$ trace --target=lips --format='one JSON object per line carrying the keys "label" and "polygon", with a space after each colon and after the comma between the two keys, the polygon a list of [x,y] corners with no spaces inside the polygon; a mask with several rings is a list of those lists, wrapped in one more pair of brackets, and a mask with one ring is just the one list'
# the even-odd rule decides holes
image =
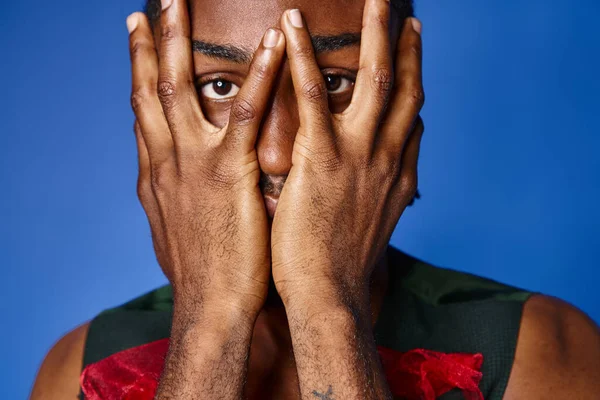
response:
{"label": "lips", "polygon": [[273,219],[277,206],[279,198],[280,197],[275,197],[267,195],[265,195],[264,198],[267,213],[270,219]]}

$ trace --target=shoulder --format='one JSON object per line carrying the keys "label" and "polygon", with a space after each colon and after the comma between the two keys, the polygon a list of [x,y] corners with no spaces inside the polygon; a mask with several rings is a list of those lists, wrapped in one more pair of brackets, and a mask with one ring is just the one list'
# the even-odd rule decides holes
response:
{"label": "shoulder", "polygon": [[390,273],[392,284],[414,295],[424,302],[436,306],[456,305],[463,304],[474,307],[479,306],[486,301],[492,301],[500,303],[507,303],[514,302],[521,303],[531,296],[530,292],[483,277],[452,269],[440,267],[418,259],[391,247],[388,254],[391,266]]}
{"label": "shoulder", "polygon": [[31,400],[74,399],[78,397],[80,391],[79,378],[82,367],[85,343],[90,323],[85,323],[65,335],[55,343],[46,356],[38,372],[36,380],[31,393]]}
{"label": "shoulder", "polygon": [[167,285],[151,291],[135,298],[119,306],[105,310],[90,321],[72,330],[55,343],[46,356],[40,367],[31,395],[31,400],[76,399],[80,391],[79,378],[84,367],[119,351],[168,337],[170,329],[171,312],[173,304],[171,287]]}
{"label": "shoulder", "polygon": [[394,328],[399,333],[390,338],[383,335],[384,344],[395,344],[400,351],[416,348],[427,348],[444,352],[482,353],[484,357],[482,391],[486,398],[511,400],[560,398],[587,399],[597,398],[600,391],[600,333],[597,325],[579,309],[559,299],[538,294],[473,275],[437,267],[404,255],[396,258],[396,264],[406,271],[396,285],[396,295],[387,319],[396,319],[400,324],[385,326],[386,332]]}
{"label": "shoulder", "polygon": [[548,296],[534,295],[524,304],[522,319],[514,362],[505,396],[508,400],[525,398],[529,399],[566,398],[589,399],[596,398],[600,390],[600,332],[597,325],[579,309],[561,300]]}

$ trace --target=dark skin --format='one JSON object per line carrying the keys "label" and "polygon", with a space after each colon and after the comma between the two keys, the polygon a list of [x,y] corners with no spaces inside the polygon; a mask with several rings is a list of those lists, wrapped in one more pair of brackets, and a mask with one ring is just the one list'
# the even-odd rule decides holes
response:
{"label": "dark skin", "polygon": [[[151,225],[157,258],[174,288],[174,314],[171,347],[156,398],[391,398],[376,355],[372,330],[386,286],[385,248],[396,222],[416,191],[416,162],[423,128],[418,114],[423,102],[420,57],[421,42],[419,21],[399,21],[384,0],[318,2],[311,0],[296,2],[269,0],[253,7],[247,1],[193,1],[188,15],[184,0],[172,0],[153,33],[145,17],[138,13],[129,21],[133,71],[133,97],[140,166],[139,193]],[[515,362],[505,398],[550,398],[565,390],[563,397],[589,398],[598,391],[600,340],[596,327],[578,311],[554,299],[536,295],[525,307]],[[74,398],[86,325],[60,341],[44,362],[31,398]],[[362,33],[363,48],[346,35],[343,47],[331,52],[320,38]],[[229,45],[229,60],[206,56],[207,43]],[[302,27],[295,27],[285,10],[296,7],[302,11]],[[268,47],[263,39],[268,28],[277,28],[279,35]],[[271,278],[282,302],[268,300],[268,289]],[[309,35],[323,50],[315,55]]]}
{"label": "dark skin", "polygon": [[[252,31],[225,39],[218,29],[211,31],[189,27],[187,3],[177,0],[164,4],[157,37],[151,38],[146,19],[130,21],[133,74],[132,104],[138,120],[136,127],[140,165],[139,193],[151,224],[158,259],[174,287],[174,312],[171,344],[156,398],[240,397],[264,397],[266,393],[253,393],[252,385],[244,388],[244,380],[257,381],[253,374],[265,367],[247,371],[246,358],[261,355],[250,350],[255,322],[260,313],[268,326],[288,323],[289,338],[283,337],[294,357],[291,364],[269,368],[286,379],[275,379],[270,389],[278,393],[299,396],[390,398],[372,335],[373,300],[381,295],[384,286],[370,287],[377,261],[382,259],[395,223],[416,191],[416,166],[422,127],[418,114],[423,102],[420,56],[420,24],[410,19],[403,27],[396,53],[389,34],[397,37],[399,21],[391,16],[390,4],[383,0],[370,0],[356,12],[357,24],[342,27],[325,23],[324,17],[303,19],[299,10],[278,10],[280,31],[271,29],[252,39]],[[286,161],[289,171],[273,169],[262,156],[257,137],[271,136],[278,127],[263,116],[283,99],[294,99],[295,107],[283,102],[285,109],[296,109],[298,125],[288,128],[294,145]],[[342,50],[354,49],[355,56],[346,55],[342,85],[327,85],[323,75],[325,60],[318,64],[312,42],[323,55],[320,41],[359,36],[360,28],[365,45],[360,49],[356,40],[345,43]],[[284,189],[265,201],[259,187],[260,175],[268,177],[288,175]],[[285,307],[269,314],[263,309],[271,276]],[[190,49],[212,49],[213,59],[216,45],[236,56],[217,65],[200,50],[192,54]],[[195,3],[190,12],[211,20],[225,18],[218,13],[232,10],[215,6],[217,15],[207,13],[210,3]],[[209,80],[224,79],[225,73],[240,82],[232,96],[229,81],[217,85]],[[244,50],[263,37],[262,43],[254,53]],[[334,51],[328,51],[332,68],[343,69],[335,64]],[[345,84],[350,74],[356,74],[356,84]],[[309,34],[307,27],[311,22],[320,27]],[[193,102],[198,87],[202,101]],[[269,25],[272,18],[261,15],[262,20]]]}

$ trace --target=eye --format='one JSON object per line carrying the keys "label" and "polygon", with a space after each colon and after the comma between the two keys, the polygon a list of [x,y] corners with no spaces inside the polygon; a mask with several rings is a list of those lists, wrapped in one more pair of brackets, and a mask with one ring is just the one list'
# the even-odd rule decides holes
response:
{"label": "eye", "polygon": [[327,89],[330,94],[339,94],[344,92],[350,89],[354,86],[354,81],[350,78],[335,74],[328,74],[324,76]]}
{"label": "eye", "polygon": [[232,82],[225,80],[221,79],[217,79],[208,82],[201,86],[201,93],[204,97],[215,100],[222,100],[231,98],[235,96],[238,92],[240,88]]}

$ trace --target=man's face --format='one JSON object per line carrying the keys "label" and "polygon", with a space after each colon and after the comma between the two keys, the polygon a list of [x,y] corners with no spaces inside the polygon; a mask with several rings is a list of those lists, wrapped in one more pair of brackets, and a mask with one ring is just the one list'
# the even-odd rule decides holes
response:
{"label": "man's face", "polygon": [[[244,82],[252,56],[267,29],[271,27],[278,27],[281,15],[286,9],[297,8],[302,12],[316,48],[317,61],[330,91],[330,110],[335,113],[343,111],[350,103],[359,60],[360,37],[364,0],[261,0],[257,1],[239,0],[190,0],[191,35],[194,42],[194,72],[198,96],[207,119],[217,126],[222,127],[227,123],[231,104],[237,90]],[[275,82],[270,104],[265,113],[257,141],[257,153],[263,176],[261,183],[263,194],[278,198],[286,176],[291,168],[291,156],[295,135],[298,129],[298,115],[294,90],[288,65],[285,61]]]}

